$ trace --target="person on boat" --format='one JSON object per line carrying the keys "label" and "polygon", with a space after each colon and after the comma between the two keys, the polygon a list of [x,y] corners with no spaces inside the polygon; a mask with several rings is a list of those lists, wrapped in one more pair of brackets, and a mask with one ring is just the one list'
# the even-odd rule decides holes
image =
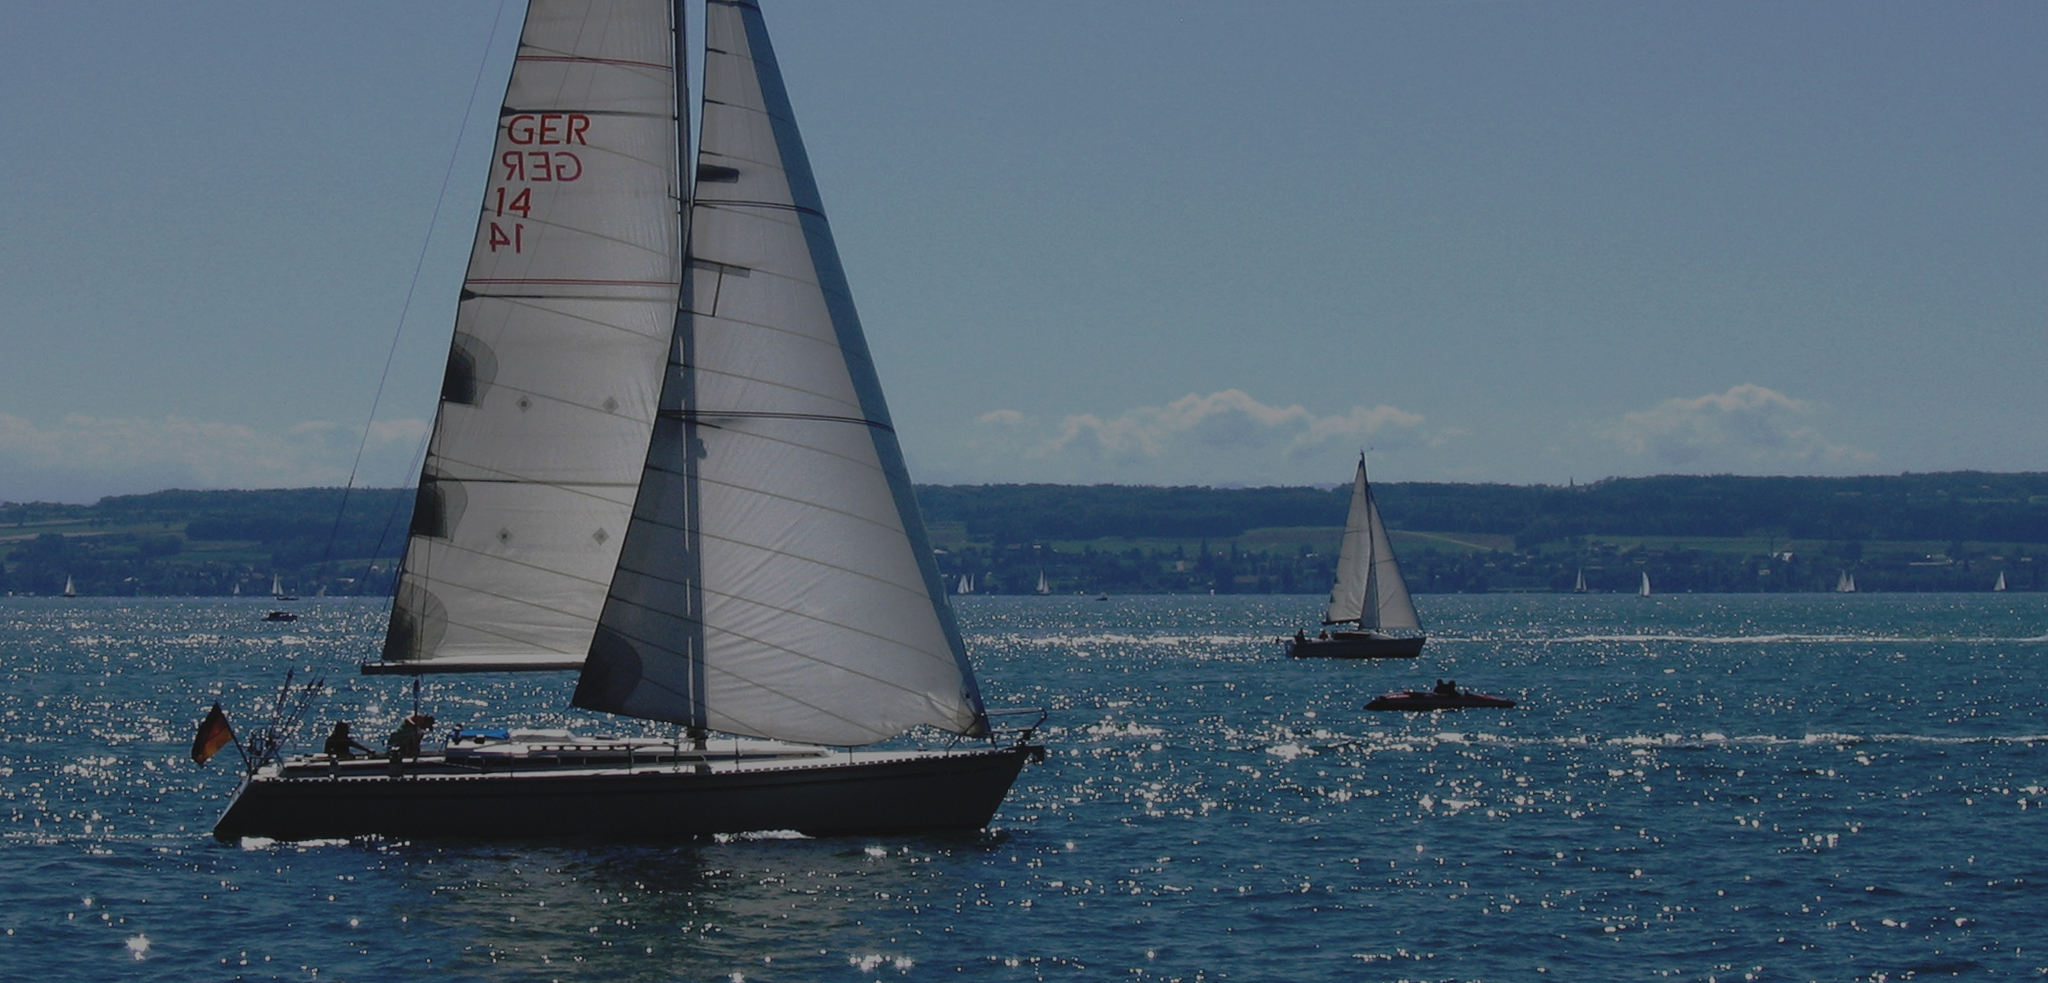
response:
{"label": "person on boat", "polygon": [[1327,628],[1326,628],[1319,631],[1318,638],[1320,640],[1327,640],[1330,638],[1330,634]]}
{"label": "person on boat", "polygon": [[387,741],[390,757],[394,762],[406,758],[416,759],[420,755],[422,732],[434,726],[434,718],[430,715],[415,713],[404,718],[397,729],[390,735]]}
{"label": "person on boat", "polygon": [[1459,694],[1454,680],[1450,681],[1438,679],[1436,683],[1433,691],[1435,695],[1444,696],[1455,696]]}
{"label": "person on boat", "polygon": [[350,725],[346,722],[338,721],[324,743],[324,753],[338,760],[351,760],[357,755],[353,752],[359,751],[366,755],[373,754],[372,749],[353,739],[350,732]]}

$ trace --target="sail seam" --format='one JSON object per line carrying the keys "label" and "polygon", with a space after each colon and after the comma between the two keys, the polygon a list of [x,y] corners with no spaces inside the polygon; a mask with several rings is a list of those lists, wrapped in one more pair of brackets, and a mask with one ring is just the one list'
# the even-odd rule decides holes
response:
{"label": "sail seam", "polygon": [[673,74],[673,66],[622,59],[613,59],[568,55],[539,55],[517,54],[514,61],[599,64],[620,67],[646,68]]}
{"label": "sail seam", "polygon": [[764,201],[725,199],[707,199],[699,197],[694,204],[702,207],[715,208],[719,206],[753,207],[758,208],[790,211],[814,216],[821,219],[825,217],[821,211],[813,207],[792,203],[783,203]]}
{"label": "sail seam", "polygon": [[833,415],[785,412],[684,410],[678,411],[662,410],[659,415],[664,418],[693,422],[716,427],[715,420],[748,419],[777,419],[819,422],[837,422],[877,428],[893,432],[893,427],[889,423],[865,418]]}
{"label": "sail seam", "polygon": [[586,285],[633,286],[658,287],[679,287],[680,283],[676,281],[654,280],[623,280],[576,278],[468,278],[463,281],[465,285],[478,284],[509,284]]}
{"label": "sail seam", "polygon": [[[564,579],[606,587],[606,582],[488,552],[479,549],[458,544],[451,540],[437,540],[437,545],[446,552],[460,553],[555,576]],[[415,575],[420,582],[464,589],[479,595],[503,599],[529,608],[559,613],[577,620],[594,624],[596,620],[590,617],[536,603],[507,594],[480,588],[460,580],[444,578],[436,580],[420,575]],[[450,624],[461,623],[451,620]]]}

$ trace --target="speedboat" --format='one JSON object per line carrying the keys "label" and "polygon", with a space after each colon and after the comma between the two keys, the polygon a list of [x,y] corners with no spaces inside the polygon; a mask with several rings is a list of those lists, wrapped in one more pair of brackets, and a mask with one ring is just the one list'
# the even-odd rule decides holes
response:
{"label": "speedboat", "polygon": [[1431,711],[1470,708],[1514,708],[1516,701],[1502,697],[1468,691],[1443,692],[1416,690],[1405,690],[1387,693],[1367,703],[1364,709],[1376,711]]}

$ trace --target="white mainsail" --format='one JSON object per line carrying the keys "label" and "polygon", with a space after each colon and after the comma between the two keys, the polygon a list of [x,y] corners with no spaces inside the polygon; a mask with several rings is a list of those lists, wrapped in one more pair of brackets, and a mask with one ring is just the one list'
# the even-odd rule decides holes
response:
{"label": "white mainsail", "polygon": [[499,123],[492,164],[456,319],[455,335],[384,652],[385,666],[408,672],[575,667],[588,649],[632,508],[674,331],[681,266],[677,35],[668,0],[531,0]]}
{"label": "white mainsail", "polygon": [[1039,573],[1038,580],[1036,585],[1035,592],[1040,595],[1046,595],[1050,593],[1049,583],[1042,568]]}
{"label": "white mainsail", "polygon": [[1646,571],[1641,574],[1641,580],[1639,590],[1639,597],[1648,597],[1652,596],[1652,591],[1650,579]]}
{"label": "white mainsail", "polygon": [[921,521],[908,477],[760,12],[751,2],[712,0],[707,4],[705,93],[683,315],[633,519],[574,702],[582,707],[766,738],[834,745],[870,744],[922,724],[964,733],[984,733],[987,719]]}
{"label": "white mainsail", "polygon": [[1577,573],[1574,587],[1573,589],[1575,593],[1584,593],[1588,591],[1586,582],[1582,568]]}
{"label": "white mainsail", "polygon": [[1367,479],[1365,462],[1362,455],[1356,472],[1338,564],[1337,575],[1323,623],[1357,622],[1362,629],[1420,629],[1419,619],[1400,573],[1387,531],[1380,516]]}
{"label": "white mainsail", "polygon": [[2003,592],[2008,589],[2004,572],[2000,571],[1993,589],[1994,592]]}
{"label": "white mainsail", "polygon": [[1844,570],[1839,574],[1835,591],[1843,593],[1856,592],[1856,587],[1854,577],[1849,571]]}

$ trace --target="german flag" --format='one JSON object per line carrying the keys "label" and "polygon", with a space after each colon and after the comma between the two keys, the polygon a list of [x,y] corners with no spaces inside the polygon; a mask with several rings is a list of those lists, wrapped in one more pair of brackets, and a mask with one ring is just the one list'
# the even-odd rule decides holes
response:
{"label": "german flag", "polygon": [[233,731],[220,705],[217,701],[198,726],[191,753],[194,762],[202,765],[224,747],[234,741]]}

